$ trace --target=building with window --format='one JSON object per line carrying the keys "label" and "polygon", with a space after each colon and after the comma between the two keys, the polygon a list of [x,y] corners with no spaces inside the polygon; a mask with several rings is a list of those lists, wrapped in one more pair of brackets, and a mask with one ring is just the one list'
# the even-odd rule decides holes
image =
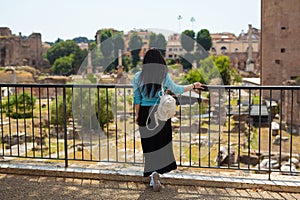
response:
{"label": "building with window", "polygon": [[124,34],[125,42],[125,54],[130,55],[130,51],[129,44],[130,38],[133,33],[136,32],[139,37],[141,37],[143,45],[142,46],[140,53],[140,56],[142,59],[149,48],[149,44],[150,36],[152,33],[151,31],[145,30],[131,30],[133,31],[129,31],[125,36]]}
{"label": "building with window", "polygon": [[[294,86],[299,85],[300,71],[300,42],[299,38],[300,26],[300,0],[261,0],[261,64],[262,68],[261,79],[262,85],[283,85]],[[282,119],[286,124],[288,131],[294,133],[300,133],[300,93],[296,91],[287,91],[284,93],[280,93],[280,91],[273,91],[272,96],[272,100],[282,100]],[[271,98],[270,93],[266,91],[263,94],[264,98]]]}
{"label": "building with window", "polygon": [[166,50],[166,58],[169,59],[175,59],[175,60],[179,58],[179,56],[184,55],[186,52],[183,48],[181,44],[180,38],[180,34],[176,33],[174,34],[169,36],[167,41]]}
{"label": "building with window", "polygon": [[[260,58],[259,54],[260,42],[260,30],[249,25],[248,31],[246,33],[243,31],[237,36],[232,33],[215,33],[211,34],[212,42],[212,46],[210,52],[211,54],[218,55],[222,54],[228,56],[231,61],[231,67],[235,68],[239,70],[251,71],[260,72]],[[247,60],[254,64],[254,66],[252,70],[247,69]]]}
{"label": "building with window", "polygon": [[261,44],[261,56],[262,74],[261,72],[262,85],[283,85],[284,81],[296,79],[300,76],[300,42],[299,38],[300,28],[300,0],[287,0],[283,1],[279,0],[261,0],[261,29],[262,33]]}

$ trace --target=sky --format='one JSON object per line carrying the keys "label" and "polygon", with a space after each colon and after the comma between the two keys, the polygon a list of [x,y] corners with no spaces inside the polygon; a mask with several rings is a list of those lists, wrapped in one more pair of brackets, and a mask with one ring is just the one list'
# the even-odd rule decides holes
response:
{"label": "sky", "polygon": [[[131,30],[138,29],[147,29],[168,34],[176,32],[181,32],[187,29],[191,29],[197,32],[202,29],[208,29],[210,33],[230,32],[239,35],[242,30],[247,32],[249,23],[256,28],[260,29],[260,0],[171,0],[151,0],[146,1],[140,0],[129,0],[125,1],[107,0],[4,0],[0,0],[0,27],[9,27],[13,34],[20,34],[27,36],[34,32],[42,34],[42,41],[54,42],[58,38],[66,40],[81,36],[94,40],[97,30],[104,28],[113,28],[118,30],[122,30],[126,33]],[[177,20],[180,15],[182,20]],[[191,18],[196,20],[192,23]]]}

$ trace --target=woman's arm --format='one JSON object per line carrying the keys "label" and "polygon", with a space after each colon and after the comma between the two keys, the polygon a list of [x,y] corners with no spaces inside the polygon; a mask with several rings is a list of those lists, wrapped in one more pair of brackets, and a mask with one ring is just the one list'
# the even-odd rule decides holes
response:
{"label": "woman's arm", "polygon": [[206,85],[199,83],[201,82],[196,82],[192,84],[186,85],[178,85],[174,83],[168,74],[166,75],[165,86],[169,89],[174,93],[177,94],[181,94],[185,92],[189,91],[193,89],[204,89],[204,86]]}
{"label": "woman's arm", "polygon": [[193,89],[204,89],[204,86],[206,85],[199,83],[201,82],[195,82],[195,83],[187,85],[184,86],[184,92],[189,91]]}
{"label": "woman's arm", "polygon": [[138,122],[139,112],[140,108],[140,104],[135,104],[135,118],[137,124]]}

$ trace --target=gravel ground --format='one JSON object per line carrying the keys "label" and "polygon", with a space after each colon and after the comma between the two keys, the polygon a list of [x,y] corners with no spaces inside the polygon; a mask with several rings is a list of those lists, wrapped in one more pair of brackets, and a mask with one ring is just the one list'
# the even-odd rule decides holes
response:
{"label": "gravel ground", "polygon": [[300,199],[300,194],[294,193],[275,192],[265,191],[258,189],[246,189],[246,190],[230,188],[217,188],[193,186],[167,185],[163,185],[161,192],[154,192],[147,184],[136,182],[105,181],[101,180],[65,178],[23,175],[0,174],[0,198],[4,200],[32,200],[39,199],[48,200],[53,199],[57,200],[64,199],[81,199],[79,200],[88,199],[105,199],[109,200],[120,199],[174,199],[211,199],[215,200],[222,199],[286,199]]}

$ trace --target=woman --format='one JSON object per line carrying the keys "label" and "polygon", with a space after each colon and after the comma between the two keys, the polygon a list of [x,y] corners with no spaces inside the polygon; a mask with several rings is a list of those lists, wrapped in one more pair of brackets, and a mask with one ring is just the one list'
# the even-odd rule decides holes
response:
{"label": "woman", "polygon": [[[172,134],[171,119],[165,121],[159,121],[159,126],[153,130],[147,127],[155,127],[154,113],[156,108],[155,105],[159,103],[159,95],[161,95],[161,87],[171,90],[174,94],[181,94],[187,91],[198,88],[202,90],[204,85],[198,82],[184,86],[175,84],[169,76],[167,65],[161,53],[158,49],[149,49],[144,57],[142,71],[136,73],[133,80],[134,98],[136,121],[139,126],[139,130],[141,137],[142,148],[145,159],[144,173],[144,177],[150,176],[150,186],[152,186],[155,191],[159,191],[161,187],[161,184],[159,180],[159,174],[166,173],[176,169],[177,167],[173,152],[172,143]],[[150,114],[150,118],[148,126],[146,126],[146,120]]]}

